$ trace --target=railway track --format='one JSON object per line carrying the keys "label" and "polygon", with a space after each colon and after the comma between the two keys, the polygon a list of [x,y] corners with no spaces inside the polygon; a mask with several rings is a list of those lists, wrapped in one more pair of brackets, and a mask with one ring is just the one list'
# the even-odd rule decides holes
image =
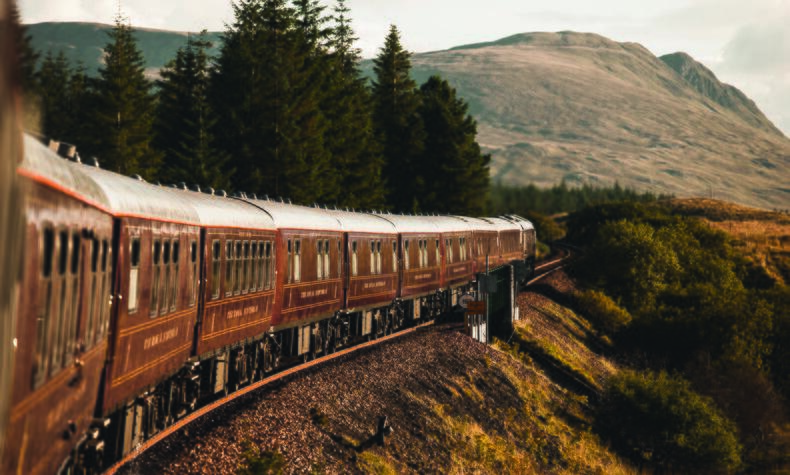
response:
{"label": "railway track", "polygon": [[425,323],[398,331],[398,332],[331,353],[306,363],[301,364],[282,370],[238,390],[191,413],[147,440],[105,471],[104,475],[114,475],[123,467],[136,459],[150,449],[173,434],[231,402],[239,398],[254,392],[286,377],[293,375],[310,368],[321,365],[340,357],[395,339],[408,335],[414,332],[422,331],[431,326],[441,327],[446,326],[450,329],[454,329],[451,324],[438,325],[432,320]]}
{"label": "railway track", "polygon": [[[451,330],[459,330],[464,328],[464,324],[436,324],[434,320],[406,329],[323,356],[309,362],[281,370],[261,380],[240,389],[189,414],[149,439],[106,470],[104,475],[114,475],[123,467],[132,462],[157,444],[202,418],[223,407],[229,403],[283,379],[313,367],[319,366],[338,358],[395,339],[400,338],[415,332],[446,329]],[[558,246],[560,256],[550,261],[539,264],[535,268],[536,276],[525,284],[528,286],[563,268],[572,254],[570,248]]]}

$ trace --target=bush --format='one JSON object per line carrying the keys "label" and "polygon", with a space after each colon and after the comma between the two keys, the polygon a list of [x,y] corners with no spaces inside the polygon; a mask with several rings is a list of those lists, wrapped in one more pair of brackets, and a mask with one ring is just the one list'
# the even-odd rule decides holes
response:
{"label": "bush", "polygon": [[721,414],[710,399],[695,393],[686,380],[666,373],[624,371],[610,380],[596,421],[599,428],[605,436],[609,437],[615,449],[638,463],[652,466],[658,469],[692,473],[733,471],[741,464],[740,454],[741,448],[737,442],[735,425]]}
{"label": "bush", "polygon": [[581,312],[585,314],[591,323],[606,333],[612,334],[631,323],[632,319],[631,315],[624,309],[619,306],[610,298],[602,292],[592,290],[576,293],[576,302]]}
{"label": "bush", "polygon": [[285,459],[280,453],[276,452],[261,451],[257,446],[248,441],[244,441],[242,445],[244,449],[242,455],[243,461],[238,470],[238,475],[278,475],[284,473],[285,463]]}

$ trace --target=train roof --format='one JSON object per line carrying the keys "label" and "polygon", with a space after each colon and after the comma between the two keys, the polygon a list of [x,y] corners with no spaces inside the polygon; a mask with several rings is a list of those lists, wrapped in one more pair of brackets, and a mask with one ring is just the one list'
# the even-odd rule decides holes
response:
{"label": "train roof", "polygon": [[521,230],[520,226],[514,223],[502,218],[492,217],[485,217],[483,218],[479,218],[491,224],[492,230],[500,232],[504,231]]}
{"label": "train roof", "polygon": [[497,232],[498,229],[491,223],[483,219],[479,218],[470,217],[462,216],[453,216],[457,219],[464,221],[468,225],[470,229],[474,231],[478,231]]}
{"label": "train roof", "polygon": [[330,210],[326,211],[339,221],[343,230],[347,232],[373,233],[388,234],[395,234],[398,232],[395,226],[392,222],[382,219],[378,216],[373,214],[360,212],[353,212],[341,210]]}
{"label": "train roof", "polygon": [[439,229],[441,233],[464,232],[468,232],[473,230],[469,223],[456,216],[431,216],[429,217],[422,217],[428,219],[434,223]]}
{"label": "train roof", "polygon": [[110,204],[110,212],[119,217],[138,217],[161,221],[174,222],[196,225],[201,225],[200,215],[185,194],[175,189],[148,183],[143,180],[124,176],[113,172],[93,167],[85,166],[84,171],[104,192],[107,196]]}
{"label": "train roof", "polygon": [[394,226],[397,233],[424,233],[435,234],[443,232],[432,219],[434,216],[417,216],[377,213],[372,215],[377,217],[390,223]]}
{"label": "train roof", "polygon": [[89,166],[71,162],[61,157],[38,140],[30,135],[24,134],[24,157],[19,169],[20,173],[24,174],[35,180],[43,182],[102,209],[109,211],[110,203],[108,198],[103,189],[84,172]]}
{"label": "train roof", "polygon": [[199,192],[181,189],[173,189],[173,192],[183,196],[192,205],[199,217],[201,225],[208,227],[221,227],[247,229],[275,230],[274,220],[271,215],[252,204],[239,199],[217,196]]}
{"label": "train roof", "polygon": [[276,201],[246,198],[245,201],[259,208],[269,214],[273,220],[274,225],[278,229],[294,229],[324,231],[341,232],[343,231],[340,221],[327,210],[316,208],[290,204]]}
{"label": "train roof", "polygon": [[517,224],[524,230],[531,230],[535,228],[532,222],[518,215],[513,214],[509,215],[503,216],[503,218],[508,220]]}

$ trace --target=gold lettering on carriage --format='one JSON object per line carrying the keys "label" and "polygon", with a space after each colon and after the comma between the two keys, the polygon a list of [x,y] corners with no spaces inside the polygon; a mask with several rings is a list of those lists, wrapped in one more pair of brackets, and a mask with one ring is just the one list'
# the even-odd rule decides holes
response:
{"label": "gold lettering on carriage", "polygon": [[326,288],[321,288],[323,289],[318,289],[300,292],[300,297],[304,299],[305,298],[324,296],[328,294],[328,289]]}
{"label": "gold lettering on carriage", "polygon": [[418,274],[414,276],[414,279],[417,280],[423,280],[431,278],[432,274],[430,273],[424,273],[422,274]]}
{"label": "gold lettering on carriage", "polygon": [[452,272],[454,273],[458,273],[466,271],[466,266],[461,266],[453,268]]}
{"label": "gold lettering on carriage", "polygon": [[144,343],[144,350],[147,350],[156,346],[162,344],[175,338],[178,336],[179,331],[178,326],[159,333],[155,335],[145,338]]}
{"label": "gold lettering on carriage", "polygon": [[226,317],[229,320],[242,317],[242,316],[246,316],[254,314],[258,312],[258,305],[251,305],[253,306],[248,306],[241,309],[232,309],[227,312]]}
{"label": "gold lettering on carriage", "polygon": [[386,281],[378,281],[374,282],[368,282],[363,285],[363,289],[365,290],[385,287],[387,285]]}

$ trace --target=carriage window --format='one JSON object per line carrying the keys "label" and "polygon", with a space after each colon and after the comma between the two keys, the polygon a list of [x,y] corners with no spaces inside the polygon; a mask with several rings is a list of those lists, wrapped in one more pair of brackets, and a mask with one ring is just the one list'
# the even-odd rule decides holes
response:
{"label": "carriage window", "polygon": [[197,242],[193,239],[190,244],[191,279],[190,288],[190,295],[189,306],[192,307],[196,304],[197,289],[197,285],[199,277],[198,273],[197,264]]}
{"label": "carriage window", "polygon": [[78,316],[80,296],[80,277],[79,273],[80,267],[80,261],[81,239],[79,234],[75,232],[72,237],[70,277],[67,279],[71,294],[69,303],[70,307],[66,321],[64,323],[66,332],[64,336],[65,341],[64,352],[64,366],[70,364],[76,351],[77,343]]}
{"label": "carriage window", "polygon": [[296,239],[294,242],[294,281],[298,283],[301,279],[301,245],[300,247],[301,241]]}
{"label": "carriage window", "polygon": [[155,240],[153,245],[152,254],[153,280],[151,290],[151,300],[149,306],[149,315],[153,317],[157,315],[158,311],[158,306],[160,295],[161,269],[161,257],[162,252],[160,240]]}
{"label": "carriage window", "polygon": [[382,273],[382,269],[381,262],[382,264],[381,249],[381,241],[379,240],[380,241],[376,241],[376,266],[377,274],[381,274]]}
{"label": "carriage window", "polygon": [[293,268],[292,245],[292,241],[289,239],[287,242],[287,267],[288,281],[289,283],[293,281]]}
{"label": "carriage window", "polygon": [[234,266],[235,262],[233,258],[233,244],[231,240],[227,240],[225,244],[225,281],[224,286],[225,292],[225,296],[231,296],[233,292],[233,288]]}
{"label": "carriage window", "polygon": [[460,245],[460,257],[461,261],[465,261],[466,259],[466,239],[462,237],[462,238],[459,239]]}
{"label": "carriage window", "polygon": [[140,237],[132,238],[130,248],[130,270],[128,304],[128,313],[131,314],[136,313],[138,306],[138,291],[139,275],[140,253]]}
{"label": "carriage window", "polygon": [[234,295],[239,295],[242,284],[243,272],[243,264],[242,245],[241,241],[235,241],[235,245],[234,264],[236,275],[235,273],[233,291],[234,289]]}
{"label": "carriage window", "polygon": [[393,273],[397,272],[397,242],[393,240],[392,243],[392,271]]}
{"label": "carriage window", "polygon": [[259,290],[259,272],[261,260],[258,247],[258,242],[253,240],[250,244],[250,276],[248,284],[250,293]]}
{"label": "carriage window", "polygon": [[177,239],[172,242],[172,265],[173,269],[171,274],[170,287],[171,285],[170,296],[170,311],[175,311],[177,307],[179,288],[180,253],[180,241]]}
{"label": "carriage window", "polygon": [[49,374],[53,375],[62,368],[64,351],[66,344],[66,328],[64,328],[65,321],[68,317],[68,311],[70,307],[67,302],[67,288],[65,276],[68,261],[69,243],[68,231],[61,231],[59,234],[58,244],[59,248],[58,253],[58,273],[57,277],[60,285],[56,307],[58,316],[51,326],[50,332],[52,333],[52,344],[49,348],[50,352],[49,359],[50,359]]}
{"label": "carriage window", "polygon": [[268,277],[268,256],[266,253],[266,249],[268,242],[259,241],[260,264],[260,268],[258,276],[258,289],[262,290],[267,287]]}
{"label": "carriage window", "polygon": [[274,263],[275,263],[271,241],[267,241],[265,244],[266,260],[266,271],[265,280],[266,278],[265,287],[267,289],[271,289],[273,285],[274,275]]}
{"label": "carriage window", "polygon": [[86,348],[93,347],[97,314],[96,310],[97,298],[97,281],[99,278],[98,271],[99,249],[100,248],[98,240],[91,238],[88,242],[90,258],[89,274],[88,277],[90,279],[89,296],[86,304],[88,314],[85,335]]}
{"label": "carriage window", "polygon": [[250,284],[250,277],[249,273],[250,269],[250,245],[248,241],[243,241],[242,246],[243,252],[241,272],[241,293],[248,293]]}
{"label": "carriage window", "polygon": [[97,312],[99,320],[95,340],[97,342],[101,340],[106,335],[109,323],[110,301],[109,295],[110,289],[110,279],[112,274],[108,268],[108,261],[111,262],[111,250],[106,239],[101,242],[101,288],[98,297],[98,303],[99,307]]}
{"label": "carriage window", "polygon": [[324,240],[324,250],[325,248],[324,257],[324,266],[325,278],[330,278],[330,255],[329,240]]}
{"label": "carriage window", "polygon": [[354,276],[358,275],[358,269],[357,246],[357,242],[353,240],[352,244],[351,269],[352,276]]}
{"label": "carriage window", "polygon": [[435,241],[435,264],[436,266],[440,265],[441,258],[440,255],[440,242],[437,238]]}
{"label": "carriage window", "polygon": [[368,242],[370,249],[370,260],[369,262],[370,274],[376,274],[376,261],[375,250],[376,252],[375,241],[370,240],[372,241],[368,241]]}
{"label": "carriage window", "polygon": [[324,277],[323,260],[323,241],[318,239],[317,244],[317,279],[321,281]]}
{"label": "carriage window", "polygon": [[40,385],[45,379],[47,372],[47,365],[46,350],[49,346],[48,341],[48,331],[51,320],[52,278],[52,268],[55,243],[55,234],[51,228],[45,228],[42,233],[40,247],[41,271],[38,304],[39,304],[36,321],[36,349],[33,382],[34,387]]}
{"label": "carriage window", "polygon": [[221,246],[219,240],[212,240],[212,266],[211,299],[214,300],[219,298],[220,294],[220,278],[221,256]]}
{"label": "carriage window", "polygon": [[403,255],[404,269],[407,270],[409,269],[410,260],[409,249],[409,240],[405,240],[404,243],[404,250]]}
{"label": "carriage window", "polygon": [[337,253],[338,270],[337,275],[340,276],[342,275],[342,265],[343,257],[342,259],[341,241],[340,239],[336,239],[337,246],[337,250],[338,254]]}

